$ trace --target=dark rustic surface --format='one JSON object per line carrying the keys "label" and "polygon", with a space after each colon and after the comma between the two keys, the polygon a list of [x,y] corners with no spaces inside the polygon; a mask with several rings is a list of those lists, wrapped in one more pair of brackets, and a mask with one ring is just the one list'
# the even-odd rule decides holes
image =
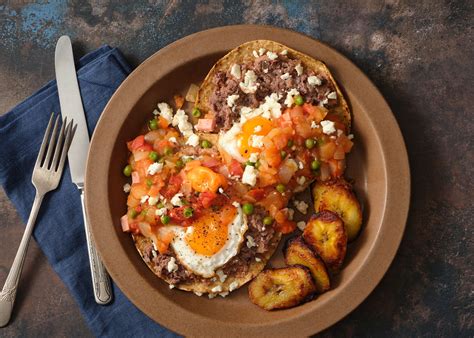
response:
{"label": "dark rustic surface", "polygon": [[[105,43],[119,47],[134,66],[157,50],[177,39],[207,28],[231,24],[250,23],[267,24],[294,29],[326,42],[350,58],[374,81],[389,103],[399,123],[407,145],[412,172],[412,200],[406,233],[395,260],[382,282],[363,304],[347,317],[323,333],[323,337],[342,336],[474,336],[474,279],[472,266],[474,258],[473,211],[474,148],[472,135],[474,131],[472,103],[474,82],[473,7],[470,1],[414,1],[410,4],[400,1],[329,1],[325,3],[287,1],[277,2],[245,2],[135,1],[125,4],[120,1],[97,0],[93,1],[53,2],[4,1],[0,3],[0,113],[5,112],[54,77],[53,60],[55,42],[61,34],[72,36],[76,55],[81,55]],[[0,336],[86,336],[90,334],[73,300],[36,245],[31,242],[11,325],[0,330]],[[4,281],[22,235],[23,225],[4,193],[0,190],[0,283]]]}

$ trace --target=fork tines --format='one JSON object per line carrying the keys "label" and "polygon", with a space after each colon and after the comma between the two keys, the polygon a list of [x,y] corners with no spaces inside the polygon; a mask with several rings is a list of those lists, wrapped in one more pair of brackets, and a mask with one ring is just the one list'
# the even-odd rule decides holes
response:
{"label": "fork tines", "polygon": [[52,129],[53,123],[54,113],[52,113],[42,143],[36,162],[35,167],[40,167],[47,170],[54,171],[58,171],[62,170],[68,150],[77,127],[77,125],[74,125],[73,120],[67,123],[67,118],[65,118],[59,131],[59,139],[58,136],[58,130],[60,115],[57,116],[54,120],[54,126]]}

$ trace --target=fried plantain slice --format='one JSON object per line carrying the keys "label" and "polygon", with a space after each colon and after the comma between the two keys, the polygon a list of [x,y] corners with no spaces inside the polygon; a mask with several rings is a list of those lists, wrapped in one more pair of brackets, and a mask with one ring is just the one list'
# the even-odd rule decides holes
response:
{"label": "fried plantain slice", "polygon": [[258,275],[249,285],[249,298],[255,304],[266,310],[284,309],[295,306],[309,299],[312,294],[317,290],[311,276],[309,269],[303,266],[292,266],[290,267],[265,270]]}
{"label": "fried plantain slice", "polygon": [[349,242],[353,241],[356,238],[360,231],[362,222],[362,213],[360,204],[355,195],[350,184],[341,179],[336,181],[324,182],[317,182],[313,188],[314,208],[316,212],[326,210],[334,212],[340,216],[343,220]]}
{"label": "fried plantain slice", "polygon": [[324,263],[304,241],[301,236],[296,237],[288,240],[284,251],[286,265],[302,265],[308,267],[315,283],[317,293],[322,293],[330,289],[330,280],[328,272]]}
{"label": "fried plantain slice", "polygon": [[333,212],[325,210],[319,213],[309,221],[303,233],[303,238],[308,245],[319,255],[331,271],[336,272],[340,269],[344,260],[347,248],[347,237],[343,222],[339,216]]}

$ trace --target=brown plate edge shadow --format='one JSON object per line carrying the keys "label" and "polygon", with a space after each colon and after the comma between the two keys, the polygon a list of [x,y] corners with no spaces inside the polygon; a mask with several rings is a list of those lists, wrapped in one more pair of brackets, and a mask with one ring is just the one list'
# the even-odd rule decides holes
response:
{"label": "brown plate edge shadow", "polygon": [[[107,238],[108,233],[96,225],[113,219],[106,208],[91,208],[93,203],[109,192],[107,185],[95,184],[92,189],[88,183],[92,174],[97,168],[98,153],[91,155],[88,160],[86,172],[86,203],[88,217],[91,221],[92,232],[97,246],[112,277],[119,287],[133,303],[153,319],[159,318],[159,323],[182,334],[215,333],[233,331],[236,335],[264,333],[269,335],[286,331],[290,325],[293,333],[308,335],[327,328],[351,312],[365,299],[380,281],[392,262],[402,238],[408,213],[410,194],[410,177],[407,153],[399,127],[389,107],[378,90],[365,75],[349,60],[330,47],[305,35],[284,29],[257,25],[239,25],[215,28],[190,35],[171,44],[157,52],[141,64],[122,84],[106,106],[104,112],[113,111],[115,107],[122,105],[133,107],[135,102],[127,102],[119,94],[125,90],[133,92],[138,89],[131,86],[139,81],[143,89],[152,84],[144,72],[144,67],[158,57],[172,56],[182,46],[192,42],[195,47],[193,57],[209,54],[208,42],[225,36],[228,40],[231,35],[234,40],[271,39],[299,49],[291,42],[294,38],[300,43],[328,49],[334,55],[329,66],[338,79],[338,73],[331,64],[344,68],[351,69],[358,81],[358,86],[353,88],[356,97],[368,94],[371,98],[371,109],[381,113],[371,116],[371,122],[376,126],[383,127],[384,132],[377,135],[383,148],[384,162],[382,166],[386,176],[387,196],[385,202],[386,207],[381,222],[386,224],[389,220],[393,225],[381,228],[366,260],[359,268],[349,284],[337,291],[335,295],[343,300],[341,304],[330,306],[317,326],[311,324],[315,321],[311,309],[297,318],[290,318],[267,325],[248,325],[242,326],[230,325],[222,321],[212,320],[180,307],[162,296],[163,306],[152,306],[145,301],[145,296],[132,289],[134,277],[125,278],[121,272],[124,264],[132,264],[127,261],[121,261],[117,255],[121,248],[116,238]],[[113,114],[103,114],[100,118],[96,130],[100,130],[100,126],[113,121]],[[91,149],[101,142],[105,135],[94,133],[91,142]],[[106,137],[116,139],[120,126],[115,130],[111,130]],[[178,60],[173,63],[179,67],[180,56],[178,51]],[[186,318],[184,325],[178,318]],[[167,70],[160,69],[161,73],[165,74]],[[102,210],[96,214],[97,209]]]}

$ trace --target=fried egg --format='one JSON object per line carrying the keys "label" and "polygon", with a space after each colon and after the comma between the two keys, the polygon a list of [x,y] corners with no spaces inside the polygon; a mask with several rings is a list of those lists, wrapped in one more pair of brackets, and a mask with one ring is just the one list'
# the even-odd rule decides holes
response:
{"label": "fried egg", "polygon": [[240,204],[224,206],[220,211],[216,212],[210,211],[202,215],[194,221],[192,225],[188,227],[173,226],[174,238],[170,244],[179,262],[190,271],[205,278],[209,278],[215,275],[215,271],[227,263],[230,259],[238,254],[241,246],[245,239],[244,235],[248,228],[246,216],[244,216]]}
{"label": "fried egg", "polygon": [[241,163],[247,162],[252,154],[259,154],[263,145],[263,137],[267,135],[273,128],[272,123],[269,119],[262,116],[255,116],[242,123],[235,123],[230,130],[220,135],[219,142],[220,148],[233,158]]}

